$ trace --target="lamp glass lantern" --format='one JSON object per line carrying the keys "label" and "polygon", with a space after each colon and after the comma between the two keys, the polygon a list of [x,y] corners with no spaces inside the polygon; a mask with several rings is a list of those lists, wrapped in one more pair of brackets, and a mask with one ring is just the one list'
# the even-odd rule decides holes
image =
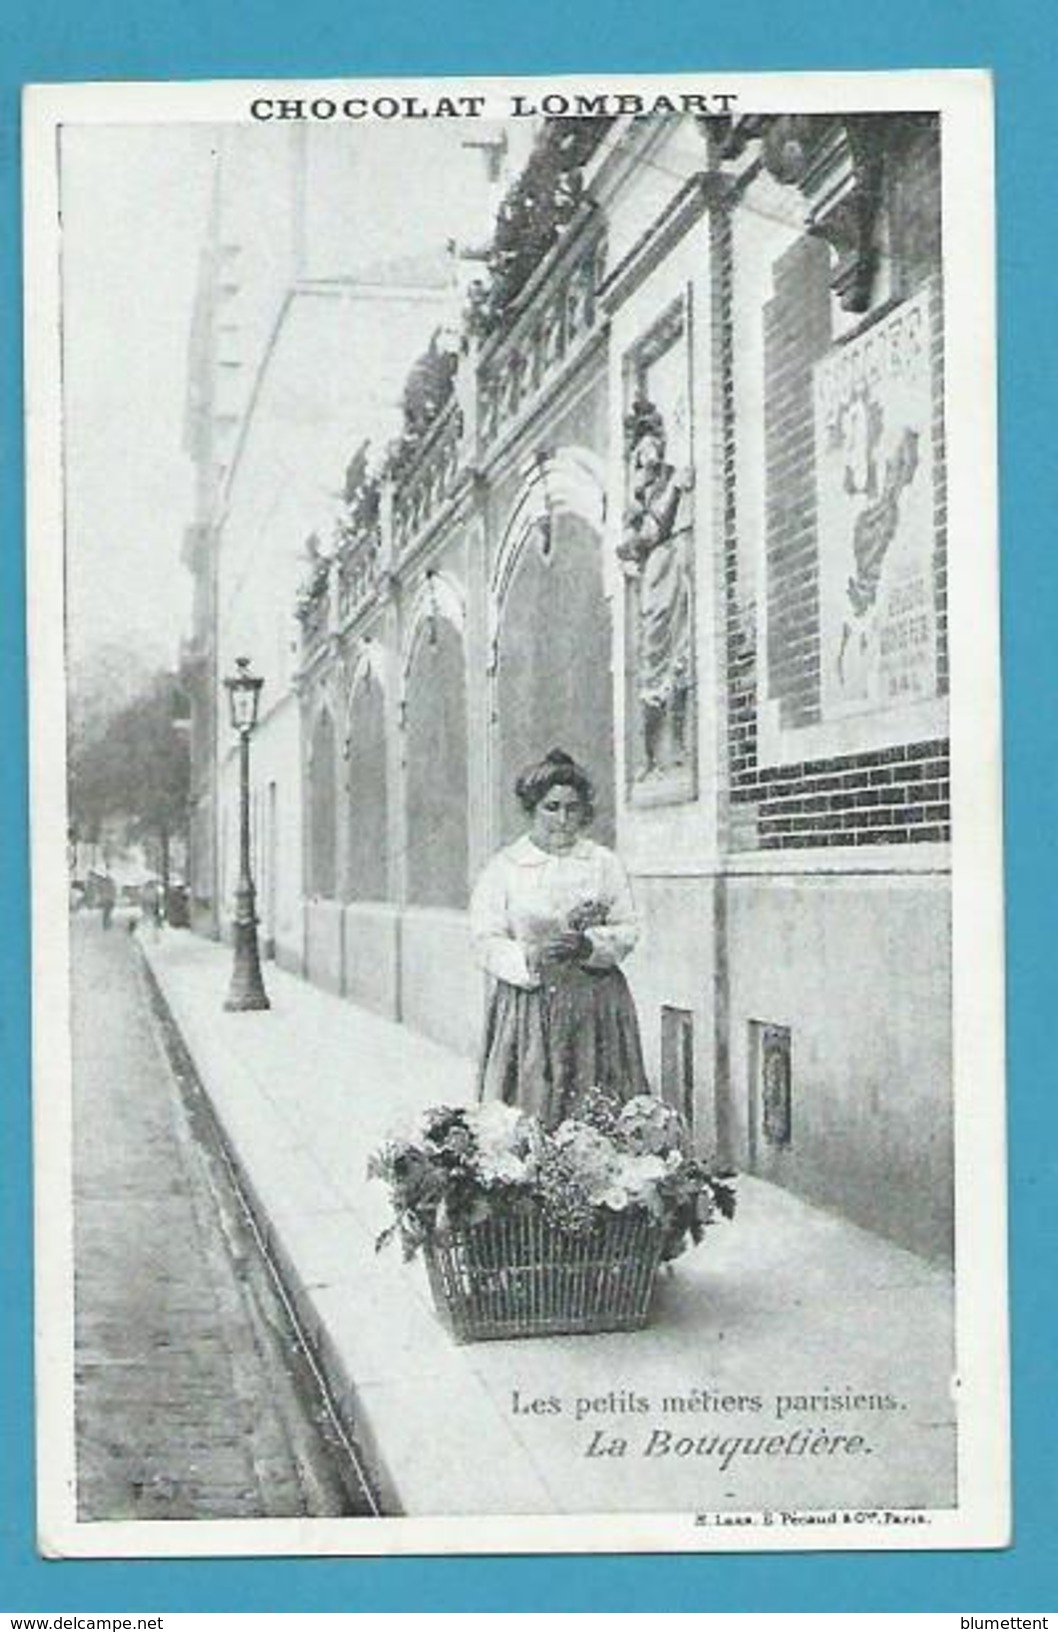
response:
{"label": "lamp glass lantern", "polygon": [[257,723],[260,694],[263,682],[262,677],[251,674],[248,657],[240,657],[235,660],[236,674],[224,680],[228,695],[232,727],[241,735],[250,735]]}

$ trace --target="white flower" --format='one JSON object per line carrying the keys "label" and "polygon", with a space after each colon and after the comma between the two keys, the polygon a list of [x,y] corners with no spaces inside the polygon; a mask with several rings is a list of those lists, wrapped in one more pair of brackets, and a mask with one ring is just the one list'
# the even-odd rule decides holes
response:
{"label": "white flower", "polygon": [[481,1150],[514,1152],[525,1139],[525,1116],[518,1108],[497,1100],[483,1102],[469,1114],[468,1119]]}
{"label": "white flower", "polygon": [[502,1183],[515,1184],[524,1182],[530,1177],[530,1168],[527,1162],[514,1154],[505,1152],[484,1151],[478,1154],[477,1169],[483,1183],[487,1185]]}
{"label": "white flower", "polygon": [[516,1106],[497,1099],[490,1099],[479,1103],[468,1113],[479,1131],[494,1130],[512,1131],[522,1122],[524,1113]]}
{"label": "white flower", "polygon": [[654,1153],[666,1152],[679,1142],[680,1120],[677,1112],[664,1102],[650,1095],[638,1095],[626,1102],[620,1113],[617,1130],[618,1139],[631,1150]]}
{"label": "white flower", "polygon": [[498,1101],[488,1101],[475,1108],[469,1117],[476,1144],[476,1167],[484,1184],[525,1182],[530,1175],[531,1124],[519,1109]]}
{"label": "white flower", "polygon": [[594,1174],[611,1169],[616,1156],[615,1146],[607,1137],[589,1125],[569,1118],[554,1133],[554,1142],[556,1146],[569,1152],[583,1172]]}
{"label": "white flower", "polygon": [[649,1094],[640,1094],[628,1099],[622,1108],[622,1116],[627,1119],[642,1117],[652,1119],[665,1109],[664,1102]]}
{"label": "white flower", "polygon": [[650,1154],[624,1156],[621,1160],[616,1171],[616,1182],[626,1190],[631,1198],[639,1200],[647,1197],[655,1185],[665,1176],[668,1169],[665,1161],[658,1156]]}

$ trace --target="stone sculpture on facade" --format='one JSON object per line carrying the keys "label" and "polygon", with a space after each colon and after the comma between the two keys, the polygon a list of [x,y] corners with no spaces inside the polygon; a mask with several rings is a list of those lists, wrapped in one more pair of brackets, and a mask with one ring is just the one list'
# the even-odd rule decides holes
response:
{"label": "stone sculpture on facade", "polygon": [[317,532],[312,532],[305,541],[303,559],[307,568],[298,590],[295,612],[307,641],[317,639],[326,625],[328,614],[328,593],[330,584],[331,558],[324,550]]}
{"label": "stone sculpture on facade", "polygon": [[636,777],[641,781],[681,769],[689,759],[689,707],[692,685],[692,588],[686,538],[689,525],[689,495],[693,487],[693,471],[678,472],[666,460],[666,434],[661,412],[647,398],[637,397],[625,421],[629,496],[618,554],[625,574],[634,583],[635,657],[635,686],[640,715],[642,757]]}

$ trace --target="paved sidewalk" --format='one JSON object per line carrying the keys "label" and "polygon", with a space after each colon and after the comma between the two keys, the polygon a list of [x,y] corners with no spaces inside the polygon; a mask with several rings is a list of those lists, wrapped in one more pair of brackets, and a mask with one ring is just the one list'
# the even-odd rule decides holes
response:
{"label": "paved sidewalk", "polygon": [[230,973],[231,951],[178,930],[142,945],[224,1130],[263,1230],[338,1403],[371,1461],[386,1510],[416,1515],[634,1513],[722,1510],[945,1507],[953,1503],[955,1440],[951,1381],[952,1285],[948,1272],[758,1180],[741,1179],[739,1214],[733,1225],[719,1224],[660,1281],[652,1325],[643,1332],[456,1346],[437,1321],[421,1263],[403,1264],[397,1246],[377,1256],[373,1241],[390,1219],[384,1186],[364,1178],[369,1152],[425,1104],[463,1101],[472,1094],[472,1064],[419,1036],[268,965],[269,1013],[227,1014],[222,1007]]}

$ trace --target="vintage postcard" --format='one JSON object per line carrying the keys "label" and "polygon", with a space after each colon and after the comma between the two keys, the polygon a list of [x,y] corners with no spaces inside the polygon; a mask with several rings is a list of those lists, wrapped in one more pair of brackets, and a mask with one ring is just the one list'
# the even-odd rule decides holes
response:
{"label": "vintage postcard", "polygon": [[1009,1538],[991,83],[983,72],[738,77],[701,72],[663,78],[32,86],[26,93],[26,255],[40,1549],[48,1555],[377,1554],[1003,1547]]}

